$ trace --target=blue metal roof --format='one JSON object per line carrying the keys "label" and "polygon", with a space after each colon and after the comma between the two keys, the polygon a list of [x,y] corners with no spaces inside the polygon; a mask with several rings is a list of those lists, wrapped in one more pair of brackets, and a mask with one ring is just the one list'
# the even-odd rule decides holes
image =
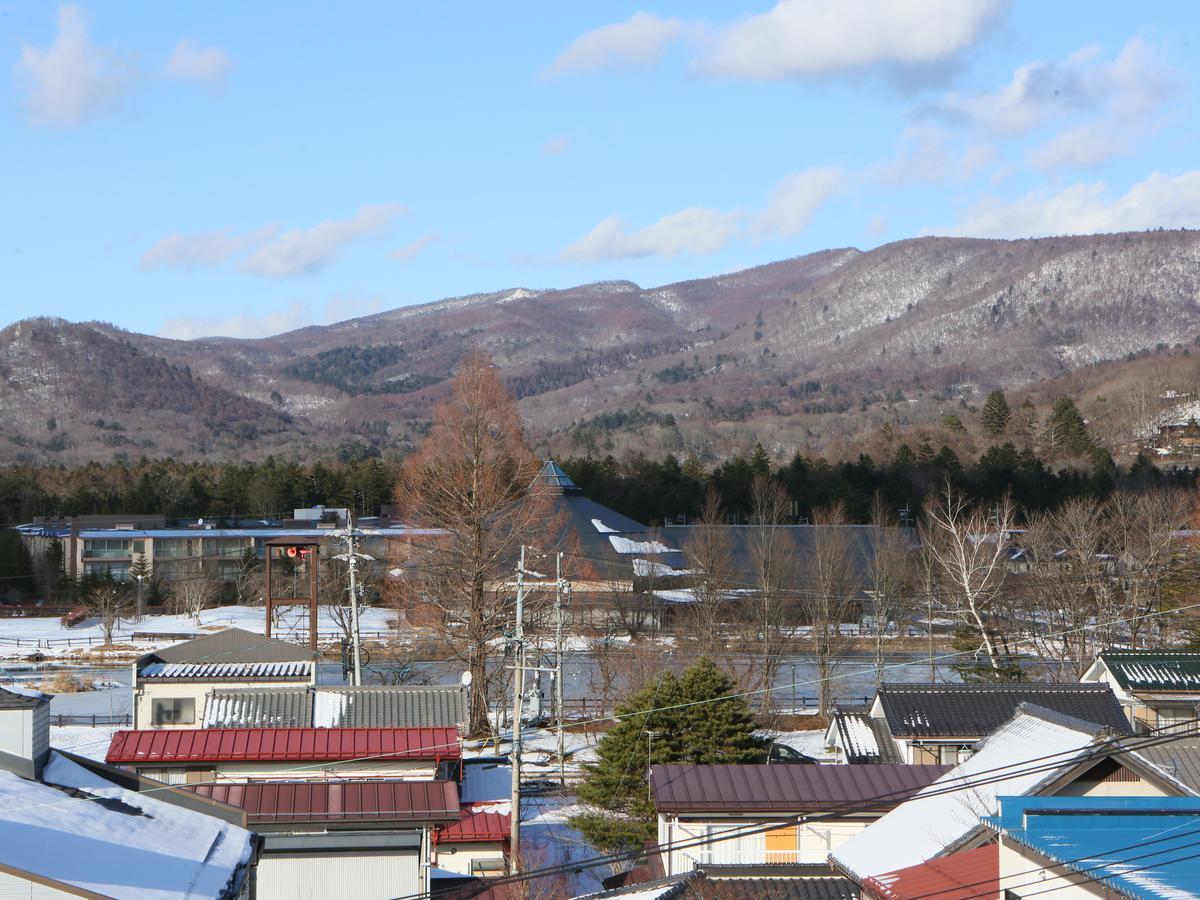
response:
{"label": "blue metal roof", "polygon": [[[1070,871],[1134,898],[1200,897],[1200,853],[1197,849],[1200,827],[1200,799],[1187,797],[1085,797],[1039,796],[1035,797],[1000,797],[1000,815],[984,817],[982,821],[1006,837],[1060,863],[1063,873]],[[1039,873],[1030,874],[1020,883],[1041,881]],[[1016,890],[1020,886],[1001,884]]]}

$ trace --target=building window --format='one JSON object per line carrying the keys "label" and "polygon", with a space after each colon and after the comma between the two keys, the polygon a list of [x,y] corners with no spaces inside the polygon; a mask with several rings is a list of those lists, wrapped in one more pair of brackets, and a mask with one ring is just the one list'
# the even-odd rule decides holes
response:
{"label": "building window", "polygon": [[157,725],[195,724],[195,700],[191,698],[174,698],[172,699],[153,699],[152,704],[152,723]]}
{"label": "building window", "polygon": [[1191,733],[1197,731],[1196,712],[1191,708],[1177,708],[1161,707],[1156,709],[1158,728],[1171,728],[1176,731]]}

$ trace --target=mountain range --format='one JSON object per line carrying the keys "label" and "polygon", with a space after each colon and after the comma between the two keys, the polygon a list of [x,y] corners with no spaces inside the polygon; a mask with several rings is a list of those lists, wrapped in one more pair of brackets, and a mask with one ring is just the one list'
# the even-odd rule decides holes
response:
{"label": "mountain range", "polygon": [[218,337],[181,341],[126,331],[105,323],[32,318],[0,330],[0,462],[78,463],[123,457],[242,459],[398,453],[418,442],[458,360],[473,345],[490,352],[520,403],[532,440],[546,452],[693,452],[712,458],[760,441],[780,453],[848,441],[886,421],[898,426],[937,421],[997,386],[1017,391],[1105,362],[1200,340],[1200,232],[1158,231],[1009,241],[930,237],[894,242],[868,251],[835,248],[720,276],[649,288],[621,280],[548,290],[517,288],[448,299],[253,340]]}

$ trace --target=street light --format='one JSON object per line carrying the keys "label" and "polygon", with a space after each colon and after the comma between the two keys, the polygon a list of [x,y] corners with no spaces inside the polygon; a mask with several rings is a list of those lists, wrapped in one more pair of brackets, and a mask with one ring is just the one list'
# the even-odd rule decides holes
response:
{"label": "street light", "polygon": [[646,730],[645,733],[648,739],[647,760],[647,794],[648,800],[652,800],[651,786],[650,781],[650,769],[652,764],[651,760],[652,754],[652,742],[654,737],[659,733],[654,731]]}
{"label": "street light", "polygon": [[140,622],[144,617],[143,588],[144,574],[140,573],[136,575],[138,584],[137,593],[137,620]]}

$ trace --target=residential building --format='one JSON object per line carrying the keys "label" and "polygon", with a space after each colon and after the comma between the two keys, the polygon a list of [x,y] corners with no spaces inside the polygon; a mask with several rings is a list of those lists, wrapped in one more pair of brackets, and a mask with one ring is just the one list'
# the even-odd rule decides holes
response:
{"label": "residential building", "polygon": [[1200,896],[1200,857],[1196,853],[1195,824],[1200,816],[1200,801],[1195,798],[1131,797],[1052,797],[1000,796],[998,814],[984,817],[983,822],[999,835],[999,894],[1008,900],[1037,896],[1055,898],[1133,898],[1151,900]]}
{"label": "residential building", "polygon": [[202,722],[204,728],[267,727],[330,727],[334,728],[445,727],[464,729],[467,717],[466,692],[460,685],[336,686],[279,687],[267,686],[246,688],[214,688],[208,695]]}
{"label": "residential building", "polygon": [[430,780],[447,775],[449,766],[461,758],[460,737],[456,728],[218,728],[210,729],[124,730],[114,733],[105,760],[172,784],[307,778],[344,779],[383,778],[410,780]]}
{"label": "residential building", "polygon": [[1117,733],[1129,733],[1129,724],[1112,691],[1102,684],[1042,683],[970,684],[926,684],[886,683],[880,686],[870,707],[843,707],[835,711],[825,741],[849,762],[893,762],[954,765],[969,757],[981,740],[1011,718],[1021,703],[1029,703],[1075,718],[1109,727]]}
{"label": "residential building", "polygon": [[717,897],[721,900],[858,900],[860,893],[852,881],[828,874],[811,874],[799,877],[772,877],[759,873],[728,874],[702,870],[694,870],[689,872],[631,884],[584,896],[576,900],[621,900],[712,900]]}
{"label": "residential building", "polygon": [[385,900],[392,897],[425,895],[430,891],[429,868],[435,828],[458,825],[460,812],[456,787],[452,781],[402,781],[386,779],[361,780],[257,781],[197,785],[189,789],[200,795],[245,811],[247,823],[263,839],[257,878],[257,900],[292,900],[296,898],[352,897],[356,900]]}
{"label": "residential building", "polygon": [[[655,765],[650,770],[651,791],[658,818],[658,846],[672,848],[662,854],[664,874],[670,876],[697,868],[736,867],[752,865],[826,866],[828,855],[887,812],[946,773],[950,767],[935,765]],[[739,835],[747,826],[779,824],[770,831]],[[707,837],[711,842],[674,849],[676,844]],[[826,814],[811,822],[797,818],[819,813]]]}
{"label": "residential building", "polygon": [[318,673],[317,654],[308,648],[238,629],[231,628],[145,654],[133,663],[133,728],[194,728],[204,722],[210,695],[216,690],[263,688],[307,688],[315,686]]}
{"label": "residential building", "polygon": [[258,845],[238,810],[49,746],[49,699],[31,692],[0,689],[0,864],[0,896],[48,898],[57,897],[120,898],[152,896],[165,900],[211,897],[220,900],[250,900]]}
{"label": "residential building", "polygon": [[1111,727],[1083,721],[1029,704],[1022,704],[1014,716],[980,743],[971,756],[834,850],[830,857],[836,868],[862,885],[869,879],[986,844],[992,837],[979,818],[994,811],[998,796],[1179,796],[1189,793],[1188,787],[1135,753],[1122,752]]}
{"label": "residential building", "polygon": [[509,853],[509,839],[511,831],[511,767],[507,757],[477,757],[461,761],[460,821],[439,828],[434,835],[434,864],[439,885],[445,886],[457,881],[456,877],[479,879],[504,873]]}
{"label": "residential building", "polygon": [[1165,650],[1106,650],[1100,652],[1092,665],[1082,677],[1082,681],[1104,684],[1111,688],[1126,713],[1129,722],[1140,732],[1166,727],[1181,727],[1200,731],[1196,723],[1198,706],[1200,702],[1200,652]]}

